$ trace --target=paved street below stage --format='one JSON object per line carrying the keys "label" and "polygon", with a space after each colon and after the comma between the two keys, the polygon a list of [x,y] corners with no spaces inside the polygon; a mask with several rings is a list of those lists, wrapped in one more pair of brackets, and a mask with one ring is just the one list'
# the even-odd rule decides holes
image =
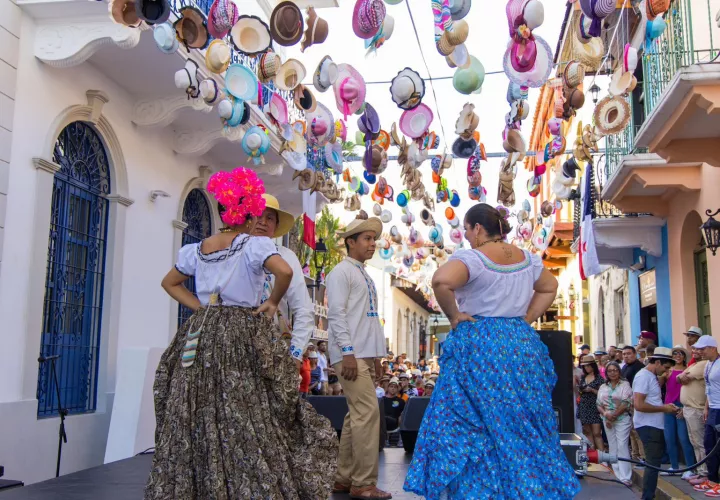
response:
{"label": "paved street below stage", "polygon": [[[387,448],[381,453],[379,481],[378,487],[393,494],[393,500],[411,500],[424,498],[419,496],[405,492],[402,488],[411,460],[411,455],[406,454],[402,448]],[[581,480],[583,490],[574,499],[579,500],[606,499],[621,500],[636,500],[639,496],[639,490],[630,489],[621,484],[613,482],[614,476],[603,467],[593,465],[590,473],[593,477],[586,477]],[[336,494],[332,496],[332,500],[342,500],[350,498],[346,495]]]}

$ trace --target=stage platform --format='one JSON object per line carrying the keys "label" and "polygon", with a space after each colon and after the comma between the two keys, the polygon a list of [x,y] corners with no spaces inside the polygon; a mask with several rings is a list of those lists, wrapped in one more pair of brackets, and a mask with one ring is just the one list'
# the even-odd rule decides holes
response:
{"label": "stage platform", "polygon": [[[152,454],[139,456],[67,475],[61,477],[0,493],[0,500],[142,500],[144,488],[152,462]],[[402,488],[411,458],[400,448],[386,448],[380,455],[380,466],[379,487],[391,492],[394,500],[412,500],[423,498],[418,496],[404,492]],[[600,466],[594,466],[590,472],[606,481],[590,478],[582,479],[583,490],[575,499],[613,498],[613,500],[637,500],[637,493],[617,483],[605,482],[613,476]],[[331,500],[340,500],[349,499],[348,495],[333,495]]]}

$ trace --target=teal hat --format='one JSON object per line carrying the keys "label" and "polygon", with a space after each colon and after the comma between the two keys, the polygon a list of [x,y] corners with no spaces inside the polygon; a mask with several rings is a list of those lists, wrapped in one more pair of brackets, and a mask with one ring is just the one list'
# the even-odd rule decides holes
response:
{"label": "teal hat", "polygon": [[269,151],[270,147],[270,140],[265,130],[256,125],[251,127],[250,127],[243,137],[241,144],[241,146],[246,154],[252,158],[255,164],[259,164],[263,159],[263,155]]}
{"label": "teal hat", "polygon": [[252,101],[256,99],[258,94],[258,81],[254,72],[249,68],[241,64],[231,64],[228,68],[225,77],[225,84],[227,92],[238,99],[246,101]]}

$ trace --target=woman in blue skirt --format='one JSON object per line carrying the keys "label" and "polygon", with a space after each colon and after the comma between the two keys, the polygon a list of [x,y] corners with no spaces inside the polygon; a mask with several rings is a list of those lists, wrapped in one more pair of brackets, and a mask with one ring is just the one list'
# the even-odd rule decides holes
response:
{"label": "woman in blue skirt", "polygon": [[465,237],[473,249],[457,251],[433,276],[433,289],[438,302],[453,327],[443,347],[441,373],[423,420],[410,469],[404,488],[429,499],[571,499],[580,489],[580,485],[560,445],[555,415],[551,405],[551,393],[557,378],[547,349],[529,323],[541,316],[556,298],[557,281],[543,266],[541,258],[503,241],[510,230],[509,224],[498,210],[486,204],[477,204],[468,211],[464,219]]}

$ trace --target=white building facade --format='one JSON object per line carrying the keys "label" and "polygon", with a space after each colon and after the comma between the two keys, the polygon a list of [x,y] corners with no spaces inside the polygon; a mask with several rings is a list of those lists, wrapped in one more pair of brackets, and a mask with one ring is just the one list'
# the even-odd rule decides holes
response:
{"label": "white building facade", "polygon": [[[153,444],[152,376],[158,359],[185,315],[160,287],[161,278],[173,267],[179,246],[216,232],[220,224],[217,209],[203,188],[212,172],[247,163],[239,143],[244,129],[224,130],[216,111],[174,87],[173,76],[191,56],[204,71],[203,55],[199,51],[164,54],[155,47],[151,29],[130,29],[111,22],[106,2],[0,0],[0,99],[0,314],[5,355],[0,367],[0,458],[6,477],[30,483],[54,477],[59,419],[50,363],[39,364],[38,356],[56,354],[62,405],[71,411],[66,423],[68,441],[63,448],[61,475],[136,454]],[[281,139],[271,132],[272,148],[259,168],[268,191],[282,200],[283,207],[299,215],[303,202],[278,152]],[[244,11],[267,19],[273,6],[265,0],[240,2]],[[254,105],[250,124],[269,124]]]}
{"label": "white building facade", "polygon": [[597,347],[607,347],[611,345],[617,346],[620,344],[635,345],[635,339],[631,339],[631,322],[628,277],[628,270],[612,267],[595,276],[589,278],[590,319],[592,344],[593,350]]}

